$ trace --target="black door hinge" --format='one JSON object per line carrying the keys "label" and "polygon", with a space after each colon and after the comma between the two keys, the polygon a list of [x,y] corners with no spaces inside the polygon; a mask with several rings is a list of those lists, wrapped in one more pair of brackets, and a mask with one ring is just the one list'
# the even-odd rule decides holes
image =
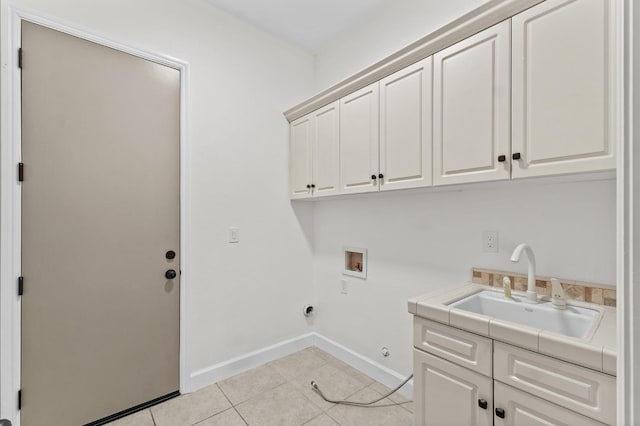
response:
{"label": "black door hinge", "polygon": [[18,51],[18,66],[21,70],[23,66],[23,53],[22,48],[19,48]]}
{"label": "black door hinge", "polygon": [[21,296],[23,295],[24,291],[24,279],[21,275],[19,278],[18,276],[18,295]]}
{"label": "black door hinge", "polygon": [[24,180],[24,162],[23,164],[22,162],[18,164],[18,181],[21,182]]}
{"label": "black door hinge", "polygon": [[22,393],[20,389],[18,392],[18,410],[21,410],[22,402]]}

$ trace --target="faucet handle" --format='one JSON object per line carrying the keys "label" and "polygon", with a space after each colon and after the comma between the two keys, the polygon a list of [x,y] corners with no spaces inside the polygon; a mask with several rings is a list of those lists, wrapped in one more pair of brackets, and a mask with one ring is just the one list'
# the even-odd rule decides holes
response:
{"label": "faucet handle", "polygon": [[566,299],[565,293],[561,284],[559,280],[555,278],[551,278],[551,286],[552,304],[555,308],[560,309],[565,309],[567,304]]}

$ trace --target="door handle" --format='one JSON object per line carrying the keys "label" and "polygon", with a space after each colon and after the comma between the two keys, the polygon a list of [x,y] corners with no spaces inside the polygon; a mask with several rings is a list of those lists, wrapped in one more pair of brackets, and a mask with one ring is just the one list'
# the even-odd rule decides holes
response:
{"label": "door handle", "polygon": [[176,278],[177,274],[175,270],[171,269],[165,272],[165,278],[169,279],[173,279]]}

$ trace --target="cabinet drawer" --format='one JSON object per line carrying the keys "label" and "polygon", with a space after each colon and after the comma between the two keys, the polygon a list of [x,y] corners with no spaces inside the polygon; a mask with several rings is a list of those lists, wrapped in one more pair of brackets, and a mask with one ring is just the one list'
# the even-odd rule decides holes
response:
{"label": "cabinet drawer", "polygon": [[490,377],[492,373],[492,339],[483,337],[422,318],[414,316],[414,347],[441,357],[462,366]]}
{"label": "cabinet drawer", "polygon": [[522,425],[533,426],[547,426],[554,425],[563,426],[567,425],[592,426],[603,426],[603,424],[569,410],[496,381],[494,384],[494,404],[495,408],[504,410],[505,415],[504,418],[494,416],[494,426],[518,426]]}
{"label": "cabinet drawer", "polygon": [[491,426],[493,422],[493,407],[492,403],[493,385],[492,379],[422,351],[414,349],[414,374],[415,426],[422,426],[465,425],[472,426]]}
{"label": "cabinet drawer", "polygon": [[613,425],[616,419],[616,381],[614,377],[545,356],[497,342],[494,346],[494,378],[499,381],[602,422]]}

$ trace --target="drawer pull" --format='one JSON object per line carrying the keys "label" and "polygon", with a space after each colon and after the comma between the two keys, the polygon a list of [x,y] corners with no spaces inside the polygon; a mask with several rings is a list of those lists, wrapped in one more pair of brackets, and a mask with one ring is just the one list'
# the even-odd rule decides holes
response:
{"label": "drawer pull", "polygon": [[483,399],[479,399],[478,402],[479,407],[485,410],[488,408],[488,403],[487,401]]}
{"label": "drawer pull", "polygon": [[503,419],[505,418],[505,413],[504,409],[500,408],[496,408],[495,411],[496,416]]}

